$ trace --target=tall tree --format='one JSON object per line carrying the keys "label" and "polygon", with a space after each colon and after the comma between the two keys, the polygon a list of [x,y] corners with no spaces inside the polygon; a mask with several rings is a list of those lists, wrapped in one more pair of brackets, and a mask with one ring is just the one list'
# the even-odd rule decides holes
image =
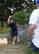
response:
{"label": "tall tree", "polygon": [[[21,10],[24,10],[24,11],[30,11],[32,9],[32,0],[0,0],[0,20],[1,20],[1,27],[4,27],[2,26],[3,25],[3,20],[6,20],[7,19],[7,16],[6,19],[4,18],[6,16],[8,15],[9,16],[10,14],[12,14],[11,10],[13,10],[14,13],[15,11],[21,11]],[[9,6],[9,9],[8,9]],[[3,17],[4,16],[4,17]]]}

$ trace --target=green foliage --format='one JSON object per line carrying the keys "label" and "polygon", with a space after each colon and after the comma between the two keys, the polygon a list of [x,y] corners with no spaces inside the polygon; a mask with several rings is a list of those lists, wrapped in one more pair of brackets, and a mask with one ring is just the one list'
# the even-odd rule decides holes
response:
{"label": "green foliage", "polygon": [[30,14],[29,12],[21,11],[17,12],[15,12],[13,16],[12,16],[15,21],[19,24],[23,24],[28,23],[29,18]]}
{"label": "green foliage", "polygon": [[36,9],[36,6],[34,4],[32,7],[32,10]]}
{"label": "green foliage", "polygon": [[24,43],[24,46],[26,54],[39,54],[39,51],[35,51],[31,52],[31,49],[27,41]]}
{"label": "green foliage", "polygon": [[[25,24],[25,23],[28,23],[29,15],[30,15],[30,13],[28,13],[29,11],[31,11],[32,7],[33,4],[32,4],[32,1],[30,0],[28,1],[27,0],[6,0],[7,1],[3,0],[3,2],[0,2],[0,21],[1,21],[1,26],[3,28],[4,25],[3,25],[3,21],[7,21],[8,16],[11,14],[12,15],[12,14],[10,10],[8,10],[8,7],[10,7],[13,8],[13,13],[14,14],[13,17],[16,20],[16,22],[18,22],[19,24]],[[23,10],[28,11],[28,12],[24,12]],[[18,11],[18,12],[15,12],[15,11]],[[15,12],[15,13],[14,12]]]}
{"label": "green foliage", "polygon": [[4,5],[0,5],[0,15],[4,13]]}

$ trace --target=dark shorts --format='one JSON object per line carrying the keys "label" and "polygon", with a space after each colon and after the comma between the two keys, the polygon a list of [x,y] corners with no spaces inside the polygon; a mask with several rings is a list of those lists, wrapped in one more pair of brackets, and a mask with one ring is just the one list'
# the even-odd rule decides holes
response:
{"label": "dark shorts", "polygon": [[11,36],[13,37],[18,35],[18,31],[16,30],[11,32]]}
{"label": "dark shorts", "polygon": [[30,45],[31,51],[31,52],[35,51],[39,51],[39,47],[38,49],[31,41],[31,47]]}

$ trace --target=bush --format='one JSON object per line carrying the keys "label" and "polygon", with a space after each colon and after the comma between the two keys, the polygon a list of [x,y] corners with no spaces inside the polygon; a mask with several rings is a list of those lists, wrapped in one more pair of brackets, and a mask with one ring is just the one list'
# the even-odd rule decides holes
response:
{"label": "bush", "polygon": [[18,11],[20,12],[15,12],[13,16],[12,16],[17,23],[19,24],[23,24],[28,23],[29,18],[30,14],[30,13],[23,11]]}

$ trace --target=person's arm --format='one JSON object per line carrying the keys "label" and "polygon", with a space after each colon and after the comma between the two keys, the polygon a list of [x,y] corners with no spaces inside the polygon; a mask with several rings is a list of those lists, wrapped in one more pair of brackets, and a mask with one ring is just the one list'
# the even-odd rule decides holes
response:
{"label": "person's arm", "polygon": [[16,22],[16,24],[19,29],[19,26]]}
{"label": "person's arm", "polygon": [[10,20],[11,16],[10,15],[7,21],[9,25],[10,24]]}
{"label": "person's arm", "polygon": [[30,42],[32,39],[33,32],[36,27],[36,25],[35,24],[31,24],[29,27],[28,32],[29,37],[28,35],[28,38]]}
{"label": "person's arm", "polygon": [[30,17],[29,22],[28,34],[29,39],[31,42],[33,34],[35,29],[36,29],[37,21],[38,21],[37,12],[35,10],[31,13]]}

